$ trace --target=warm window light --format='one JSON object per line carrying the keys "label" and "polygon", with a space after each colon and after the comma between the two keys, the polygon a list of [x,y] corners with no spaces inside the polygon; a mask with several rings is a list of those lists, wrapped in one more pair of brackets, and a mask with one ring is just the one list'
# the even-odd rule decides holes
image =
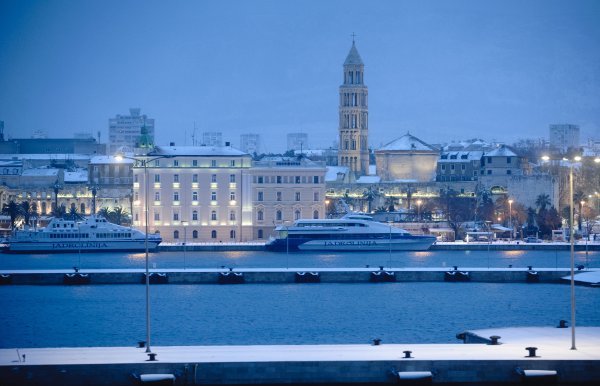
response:
{"label": "warm window light", "polygon": [[548,161],[550,160],[550,157],[546,155],[545,155],[541,157],[543,159],[541,160]]}
{"label": "warm window light", "polygon": [[578,162],[581,161],[582,157],[580,156],[576,156],[575,155],[574,160]]}

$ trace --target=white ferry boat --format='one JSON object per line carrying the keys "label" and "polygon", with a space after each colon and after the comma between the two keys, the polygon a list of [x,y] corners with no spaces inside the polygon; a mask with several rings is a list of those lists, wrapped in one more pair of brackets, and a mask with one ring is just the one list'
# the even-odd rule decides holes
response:
{"label": "white ferry boat", "polygon": [[[68,220],[54,217],[46,227],[38,229],[29,229],[19,230],[9,239],[7,252],[21,253],[36,252],[75,252],[84,251],[88,252],[113,251],[140,251],[145,250],[145,234],[139,230],[110,223],[103,216],[90,216],[81,221]],[[162,240],[159,234],[148,234],[148,250],[155,250]]]}
{"label": "white ferry boat", "polygon": [[316,251],[387,251],[391,249],[395,251],[404,250],[418,251],[427,250],[436,240],[435,236],[425,235],[412,235],[403,229],[375,221],[370,216],[358,214],[349,214],[339,219],[316,219],[312,220],[304,219],[298,220],[291,226],[278,226],[275,230],[275,237],[271,237],[266,245],[266,249],[273,251],[299,250]]}

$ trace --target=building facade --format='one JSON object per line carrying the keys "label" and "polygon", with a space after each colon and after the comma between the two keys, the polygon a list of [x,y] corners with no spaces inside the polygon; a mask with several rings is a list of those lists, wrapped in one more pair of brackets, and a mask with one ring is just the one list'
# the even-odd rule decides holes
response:
{"label": "building facade", "polygon": [[364,82],[364,65],[353,40],[352,46],[343,66],[343,83],[339,89],[339,122],[338,131],[339,137],[338,166],[348,166],[350,170],[356,177],[367,174],[369,166],[368,137],[368,89]]}
{"label": "building facade", "polygon": [[124,149],[134,149],[138,147],[150,148],[154,144],[155,132],[155,124],[154,119],[148,117],[144,114],[140,114],[140,108],[129,108],[130,115],[118,115],[114,118],[109,119],[109,140],[108,153],[113,155]]}
{"label": "building facade", "polygon": [[288,133],[287,136],[287,151],[298,151],[309,148],[308,143],[308,133]]}
{"label": "building facade", "polygon": [[578,125],[570,124],[553,124],[549,126],[549,137],[550,147],[553,149],[563,153],[568,151],[570,149],[577,149],[580,145],[580,129]]}
{"label": "building facade", "polygon": [[240,150],[246,153],[251,154],[261,154],[261,142],[259,134],[247,133],[249,134],[244,134],[240,135]]}
{"label": "building facade", "polygon": [[376,165],[376,174],[384,181],[395,181],[402,180],[407,181],[422,182],[435,181],[436,167],[439,156],[439,150],[408,133],[383,146],[375,151]]}
{"label": "building facade", "polygon": [[[231,147],[185,146],[158,146],[152,154],[143,158],[149,160],[146,169],[143,163],[136,161],[133,167],[133,225],[143,230],[145,223],[146,196],[148,200],[148,225],[150,233],[159,232],[165,242],[193,242],[202,241],[225,242],[235,242],[251,240],[252,203],[249,170],[251,166],[251,157],[247,154]],[[146,192],[146,174],[149,188]]]}
{"label": "building facade", "polygon": [[253,228],[253,238],[259,240],[268,238],[275,226],[281,225],[292,224],[294,220],[305,218],[325,218],[325,178],[326,168],[324,164],[312,161],[304,157],[278,157],[268,158],[255,162],[250,172],[252,179],[252,188],[253,210],[252,216]]}
{"label": "building facade", "polygon": [[207,146],[223,147],[223,138],[222,132],[212,131],[202,132],[202,145]]}

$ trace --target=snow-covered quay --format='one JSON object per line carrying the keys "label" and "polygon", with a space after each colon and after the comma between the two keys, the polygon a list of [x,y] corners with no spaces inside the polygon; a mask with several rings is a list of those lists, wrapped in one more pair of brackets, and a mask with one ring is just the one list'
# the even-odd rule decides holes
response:
{"label": "snow-covered quay", "polygon": [[[529,327],[469,331],[482,338],[498,336],[498,344],[405,344],[337,345],[223,346],[199,346],[153,347],[152,352],[157,360],[151,361],[144,348],[116,347],[9,349],[0,349],[0,378],[4,385],[79,385],[137,385],[141,376],[145,379],[172,378],[178,385],[211,384],[230,385],[234,384],[335,383],[390,383],[407,378],[430,378],[432,383],[449,384],[467,383],[478,384],[497,383],[501,384],[518,383],[529,377],[540,377],[563,384],[593,384],[600,380],[600,327],[581,327],[576,329],[577,349],[571,350],[571,328],[533,328]],[[148,378],[148,374],[159,374]]]}

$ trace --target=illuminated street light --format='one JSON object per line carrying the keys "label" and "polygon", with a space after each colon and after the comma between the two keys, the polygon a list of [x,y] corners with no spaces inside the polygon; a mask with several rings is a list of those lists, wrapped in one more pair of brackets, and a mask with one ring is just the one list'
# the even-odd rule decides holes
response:
{"label": "illuminated street light", "polygon": [[[134,161],[144,168],[144,176],[145,190],[144,194],[145,200],[145,274],[146,302],[146,353],[151,353],[151,339],[150,316],[150,286],[149,263],[148,232],[149,232],[148,225],[149,200],[148,163],[163,158],[171,158],[174,156],[166,155],[161,155],[150,158],[139,158],[118,154],[114,157],[120,162],[124,159],[129,159]],[[153,156],[149,152],[147,156]]]}
{"label": "illuminated street light", "polygon": [[511,229],[510,233],[511,237],[510,236],[511,242],[514,237],[513,232],[514,232],[514,228],[512,222],[512,206],[513,200],[511,199],[508,200],[509,206],[509,225]]}
{"label": "illuminated street light", "polygon": [[[575,308],[576,310],[575,296],[574,273],[574,213],[573,172],[574,163],[582,160],[582,156],[574,156],[572,160],[568,158],[562,158],[563,161],[569,162],[569,185],[570,189],[569,196],[570,208],[569,219],[570,223],[569,238],[570,242],[571,278],[570,284],[571,294],[571,333],[572,337],[571,342],[571,350],[576,350],[576,341],[575,337],[576,319]],[[542,161],[549,161],[550,157],[546,155],[542,156]],[[597,157],[593,162],[600,163],[600,157]]]}

